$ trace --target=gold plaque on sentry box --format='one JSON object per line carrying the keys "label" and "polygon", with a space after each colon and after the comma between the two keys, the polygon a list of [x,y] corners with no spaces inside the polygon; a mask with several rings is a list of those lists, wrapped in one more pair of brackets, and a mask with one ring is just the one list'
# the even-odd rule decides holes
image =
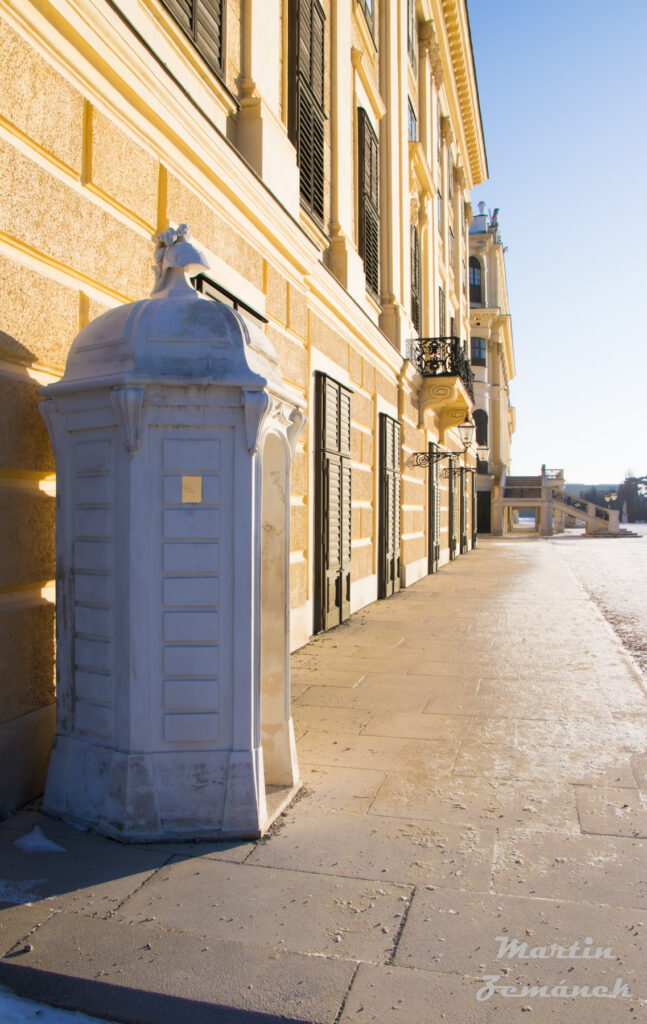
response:
{"label": "gold plaque on sentry box", "polygon": [[202,476],[182,476],[182,503],[202,503]]}

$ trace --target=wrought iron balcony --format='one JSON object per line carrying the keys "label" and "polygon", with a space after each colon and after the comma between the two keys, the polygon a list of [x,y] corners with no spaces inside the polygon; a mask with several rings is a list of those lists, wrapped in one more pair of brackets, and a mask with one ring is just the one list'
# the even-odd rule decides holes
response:
{"label": "wrought iron balcony", "polygon": [[474,378],[470,362],[465,354],[459,338],[449,337],[421,338],[414,339],[411,344],[411,360],[423,377],[449,376],[460,377],[471,399],[474,400],[473,383]]}

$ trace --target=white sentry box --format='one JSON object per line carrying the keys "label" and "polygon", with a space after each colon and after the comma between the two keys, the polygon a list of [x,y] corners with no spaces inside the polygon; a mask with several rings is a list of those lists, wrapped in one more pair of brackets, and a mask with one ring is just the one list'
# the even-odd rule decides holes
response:
{"label": "white sentry box", "polygon": [[260,326],[229,307],[197,294],[187,278],[206,265],[183,226],[160,237],[158,284],[151,298],[111,310],[84,327],[72,345],[63,379],[42,389],[42,409],[54,447],[57,469],[57,726],[43,809],[115,837],[131,841],[260,835],[300,786],[289,695],[289,574],[290,466],[305,419],[302,400],[282,383],[278,358]]}

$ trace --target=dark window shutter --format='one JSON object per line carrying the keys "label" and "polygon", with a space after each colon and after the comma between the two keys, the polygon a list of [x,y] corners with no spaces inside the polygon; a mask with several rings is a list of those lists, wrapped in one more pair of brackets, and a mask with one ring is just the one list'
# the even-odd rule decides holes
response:
{"label": "dark window shutter", "polygon": [[315,529],[319,542],[316,553],[315,620],[315,632],[338,624],[350,615],[350,567],[352,551],[352,508],[351,504],[352,472],[350,461],[351,431],[351,392],[338,382],[319,372],[316,376],[317,384],[316,418],[318,443],[316,452],[317,486]]}
{"label": "dark window shutter", "polygon": [[289,134],[296,147],[300,178],[300,202],[323,227],[324,210],[324,13],[318,0],[291,0],[290,13],[290,66],[291,88],[289,104]]}
{"label": "dark window shutter", "polygon": [[401,430],[399,422],[386,414],[380,414],[380,511],[379,534],[379,572],[378,593],[379,597],[387,597],[400,590],[401,498],[400,455],[401,449]]}
{"label": "dark window shutter", "polygon": [[316,101],[323,110],[324,104],[324,14],[317,2],[313,2],[312,7],[311,50],[311,58],[310,81],[313,95]]}
{"label": "dark window shutter", "polygon": [[365,110],[359,107],[358,114],[359,195],[359,251],[364,263],[367,288],[375,297],[379,296],[379,143]]}
{"label": "dark window shutter", "polygon": [[411,229],[411,316],[413,324],[417,334],[420,335],[421,329],[421,279],[419,233],[417,226],[413,225]]}
{"label": "dark window shutter", "polygon": [[192,41],[201,55],[213,70],[221,76],[224,66],[223,30],[224,26],[224,0],[163,0],[164,5],[177,23]]}
{"label": "dark window shutter", "polygon": [[476,428],[476,444],[480,447],[488,447],[488,416],[486,411],[481,409],[476,409],[473,413],[473,418]]}
{"label": "dark window shutter", "polygon": [[415,71],[417,71],[417,24],[416,5],[415,0],[408,0],[407,7],[407,48],[410,61]]}
{"label": "dark window shutter", "polygon": [[438,328],[439,336],[442,337],[446,336],[446,310],[445,295],[443,289],[439,286],[438,297]]}

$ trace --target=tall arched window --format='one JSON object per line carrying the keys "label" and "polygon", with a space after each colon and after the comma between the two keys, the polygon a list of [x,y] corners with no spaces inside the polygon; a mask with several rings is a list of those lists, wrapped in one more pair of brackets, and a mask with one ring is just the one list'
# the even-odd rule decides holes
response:
{"label": "tall arched window", "polygon": [[478,447],[488,447],[488,415],[483,409],[476,409],[473,413],[473,418],[476,428],[476,443]]}
{"label": "tall arched window", "polygon": [[469,268],[470,304],[482,304],[482,276],[481,263],[477,257],[471,256],[469,259]]}

